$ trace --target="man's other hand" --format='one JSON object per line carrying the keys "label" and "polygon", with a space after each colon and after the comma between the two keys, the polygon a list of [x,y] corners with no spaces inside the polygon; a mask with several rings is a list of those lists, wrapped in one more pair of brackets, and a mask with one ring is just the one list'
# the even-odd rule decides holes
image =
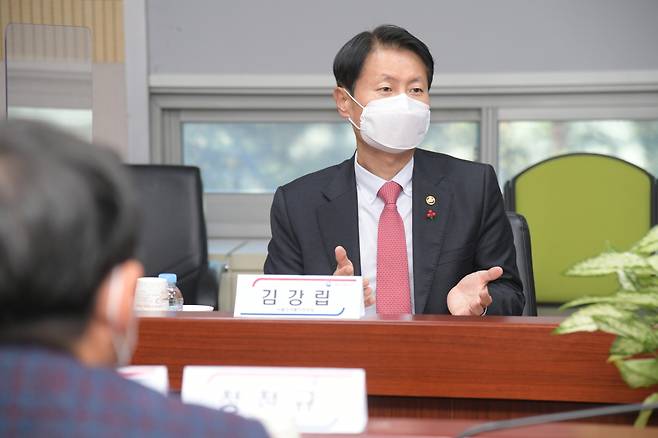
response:
{"label": "man's other hand", "polygon": [[492,302],[492,298],[489,293],[488,288],[488,283],[499,279],[503,273],[502,267],[493,267],[487,270],[477,271],[466,276],[454,287],[449,291],[447,299],[448,309],[452,315],[470,316],[478,316],[483,314],[485,310]]}

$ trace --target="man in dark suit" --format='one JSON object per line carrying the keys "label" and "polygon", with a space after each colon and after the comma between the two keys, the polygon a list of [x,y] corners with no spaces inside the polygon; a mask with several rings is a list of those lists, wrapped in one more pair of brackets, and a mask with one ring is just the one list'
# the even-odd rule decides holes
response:
{"label": "man in dark suit", "polygon": [[269,274],[363,275],[364,279],[364,298],[368,314],[420,313],[466,315],[521,315],[524,303],[522,286],[516,266],[512,232],[504,211],[501,193],[492,167],[418,149],[429,126],[429,91],[433,74],[433,59],[426,45],[404,29],[389,25],[356,35],[341,48],[334,61],[334,73],[337,83],[333,94],[339,114],[353,125],[357,152],[352,158],[338,165],[307,175],[276,189],[271,212],[271,239],[264,271]]}
{"label": "man in dark suit", "polygon": [[114,154],[42,125],[25,122],[0,123],[0,376],[0,436],[96,437],[153,436],[220,436],[261,438],[268,435],[259,423],[205,408],[184,405],[119,376],[112,368],[130,361],[137,334],[136,321],[133,314],[133,296],[137,279],[143,272],[141,264],[132,258],[137,234],[136,210],[128,175]]}

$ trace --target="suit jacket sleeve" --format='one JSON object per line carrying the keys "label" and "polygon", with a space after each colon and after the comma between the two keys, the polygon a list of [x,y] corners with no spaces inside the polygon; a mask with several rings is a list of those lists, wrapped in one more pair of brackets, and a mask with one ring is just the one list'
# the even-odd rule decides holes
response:
{"label": "suit jacket sleeve", "polygon": [[289,218],[284,189],[279,186],[274,195],[270,217],[272,237],[268,246],[268,254],[265,262],[264,269],[264,274],[285,274],[300,275],[304,274],[304,269],[301,249]]}
{"label": "suit jacket sleeve", "polygon": [[488,166],[484,182],[484,193],[482,224],[476,254],[476,266],[480,269],[487,269],[498,265],[504,270],[501,278],[489,284],[488,288],[493,301],[486,311],[488,315],[522,315],[525,299],[523,293],[523,288],[516,264],[516,254],[511,227],[505,213],[503,201],[495,173],[492,167]]}

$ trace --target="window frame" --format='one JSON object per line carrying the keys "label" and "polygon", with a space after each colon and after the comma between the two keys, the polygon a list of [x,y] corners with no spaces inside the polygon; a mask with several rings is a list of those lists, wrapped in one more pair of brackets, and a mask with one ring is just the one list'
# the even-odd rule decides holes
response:
{"label": "window frame", "polygon": [[[490,164],[498,169],[498,128],[501,121],[524,120],[579,120],[616,119],[633,120],[658,119],[658,77],[649,82],[612,84],[583,80],[581,84],[561,83],[540,86],[532,83],[514,86],[507,84],[479,84],[467,86],[462,81],[431,89],[432,122],[470,121],[480,123],[478,161]],[[150,162],[157,164],[182,164],[182,124],[188,122],[315,122],[340,122],[340,118],[336,112],[330,85],[314,86],[245,86],[234,78],[229,85],[213,83],[195,86],[163,84],[153,80],[150,92]],[[206,218],[209,238],[270,238],[269,214],[273,194],[222,194],[204,194]],[[195,83],[190,79],[179,81],[184,84]]]}

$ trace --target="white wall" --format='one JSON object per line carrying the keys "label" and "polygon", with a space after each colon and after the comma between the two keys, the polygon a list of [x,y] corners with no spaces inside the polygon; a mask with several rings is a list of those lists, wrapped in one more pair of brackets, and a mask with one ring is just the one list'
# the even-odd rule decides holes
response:
{"label": "white wall", "polygon": [[95,63],[93,67],[93,140],[99,144],[110,146],[125,159],[129,158],[128,143],[128,135],[126,97],[126,83],[124,71],[124,64],[114,63]]}
{"label": "white wall", "polygon": [[0,120],[4,120],[6,117],[6,94],[5,71],[5,64],[3,58],[0,62]]}
{"label": "white wall", "polygon": [[227,1],[205,0],[148,0],[147,11],[150,73],[156,74],[331,74],[333,57],[343,43],[357,33],[383,23],[394,23],[405,27],[428,44],[435,58],[438,73],[546,72],[633,70],[658,70],[658,0],[403,0],[327,0]]}
{"label": "white wall", "polygon": [[[330,75],[333,57],[342,44],[359,31],[372,28],[380,23],[395,23],[406,27],[429,45],[435,58],[437,73],[562,72],[581,71],[658,70],[658,0],[409,0],[330,0],[225,1],[209,0],[147,0],[148,54],[150,74],[307,74]],[[119,65],[99,64],[94,66],[94,129],[97,140],[114,146],[125,158],[130,155],[127,144],[126,80]],[[0,73],[0,117],[4,117],[4,67]],[[137,78],[136,84],[146,84],[146,78]],[[128,48],[136,43],[127,37]],[[126,6],[139,2],[131,0]]]}

